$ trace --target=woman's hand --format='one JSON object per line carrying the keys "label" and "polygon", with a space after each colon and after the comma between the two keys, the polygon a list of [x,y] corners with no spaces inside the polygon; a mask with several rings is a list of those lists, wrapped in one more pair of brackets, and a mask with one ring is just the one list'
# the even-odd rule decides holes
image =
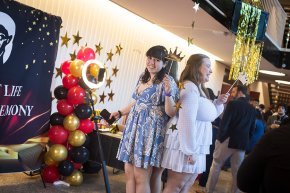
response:
{"label": "woman's hand", "polygon": [[195,165],[196,159],[193,158],[193,155],[189,155],[188,157],[187,155],[187,161],[188,163],[193,165],[194,163]]}
{"label": "woman's hand", "polygon": [[222,94],[218,96],[218,98],[216,102],[218,105],[226,103],[230,94],[228,93],[224,94]]}
{"label": "woman's hand", "polygon": [[171,83],[168,75],[165,75],[163,79],[164,90],[166,93],[170,93],[171,91]]}
{"label": "woman's hand", "polygon": [[117,121],[120,117],[121,119],[120,114],[117,110],[117,112],[112,112],[109,119],[111,119],[113,116]]}

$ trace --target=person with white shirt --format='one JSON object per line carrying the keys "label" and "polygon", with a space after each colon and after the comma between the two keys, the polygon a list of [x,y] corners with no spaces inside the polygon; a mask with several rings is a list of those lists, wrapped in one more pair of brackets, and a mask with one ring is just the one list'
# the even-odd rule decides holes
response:
{"label": "person with white shirt", "polygon": [[209,154],[209,148],[212,142],[212,126],[211,122],[215,120],[222,112],[224,108],[223,104],[227,101],[229,94],[222,94],[217,99],[212,102],[209,98],[208,92],[203,83],[209,82],[209,77],[212,72],[211,67],[211,62],[208,56],[201,54],[195,54],[190,56],[180,78],[180,98],[179,105],[175,105],[180,109],[176,116],[175,115],[167,125],[168,128],[165,139],[165,147],[161,166],[168,169],[168,178],[163,193],[187,193],[190,187],[191,187],[199,173],[205,172],[206,166],[206,155]]}

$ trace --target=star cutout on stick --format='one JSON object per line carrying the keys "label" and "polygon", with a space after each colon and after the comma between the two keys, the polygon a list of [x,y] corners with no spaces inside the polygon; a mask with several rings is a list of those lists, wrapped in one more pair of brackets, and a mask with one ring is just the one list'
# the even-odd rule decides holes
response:
{"label": "star cutout on stick", "polygon": [[62,73],[61,68],[55,68],[56,70],[56,74],[55,78],[57,78],[59,75],[62,79]]}
{"label": "star cutout on stick", "polygon": [[109,53],[107,53],[108,58],[107,59],[108,62],[109,60],[112,61],[112,56],[115,54],[112,53],[112,49]]}
{"label": "star cutout on stick", "polygon": [[108,86],[110,89],[110,85],[112,81],[110,78],[110,76],[107,80],[106,78],[106,88]]}
{"label": "star cutout on stick", "polygon": [[173,133],[175,129],[176,131],[177,129],[176,124],[172,124],[170,128],[168,128],[172,130]]}
{"label": "star cutout on stick", "polygon": [[65,36],[61,36],[62,41],[61,46],[66,45],[64,46],[68,47],[68,43],[70,40],[70,38],[68,38],[67,33],[68,32],[66,32]]}
{"label": "star cutout on stick", "polygon": [[72,61],[76,59],[76,51],[72,52],[74,53],[70,53],[71,61]]}
{"label": "star cutout on stick", "polygon": [[116,65],[112,70],[113,70],[113,72],[112,76],[115,76],[116,78],[117,74],[117,73],[119,70]]}
{"label": "star cutout on stick", "polygon": [[109,102],[110,100],[113,101],[113,97],[115,93],[112,92],[112,89],[110,93],[108,93],[109,98],[108,99]]}
{"label": "star cutout on stick", "polygon": [[174,108],[175,106],[177,110],[181,109],[182,107],[180,102],[179,101],[175,104]]}
{"label": "star cutout on stick", "polygon": [[188,37],[188,46],[193,45],[193,42],[194,38],[192,38]]}
{"label": "star cutout on stick", "polygon": [[185,89],[184,84],[183,82],[180,82],[178,87],[179,87],[180,90]]}
{"label": "star cutout on stick", "polygon": [[121,51],[123,48],[122,49],[121,44],[120,44],[116,46],[116,50],[117,49],[115,53],[116,54],[120,55]]}
{"label": "star cutout on stick", "polygon": [[102,95],[99,95],[100,99],[99,103],[101,103],[102,102],[103,104],[106,97],[105,93],[104,95],[104,90]]}
{"label": "star cutout on stick", "polygon": [[199,3],[196,3],[195,1],[193,8],[195,10],[195,14],[199,9]]}
{"label": "star cutout on stick", "polygon": [[83,38],[79,36],[79,32],[78,30],[77,35],[73,35],[74,41],[73,40],[73,45],[76,43],[79,47],[79,41]]}
{"label": "star cutout on stick", "polygon": [[96,51],[95,49],[95,53],[99,54],[100,56],[100,53],[103,48],[101,45],[100,41],[98,45],[95,45]]}

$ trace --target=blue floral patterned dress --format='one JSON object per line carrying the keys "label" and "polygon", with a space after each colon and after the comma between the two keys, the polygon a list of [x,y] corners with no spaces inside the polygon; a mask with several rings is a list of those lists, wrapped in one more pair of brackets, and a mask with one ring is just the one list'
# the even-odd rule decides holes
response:
{"label": "blue floral patterned dress", "polygon": [[[151,166],[160,167],[162,157],[164,141],[165,136],[166,132],[165,126],[169,120],[169,116],[165,112],[165,98],[162,83],[158,84],[154,84],[150,86],[140,93],[137,92],[138,89],[141,83],[140,79],[132,96],[136,101],[136,102],[129,113],[122,139],[120,143],[117,155],[117,159],[126,163],[130,163],[137,167],[147,168]],[[172,92],[172,96],[175,101],[179,98],[179,92],[176,84],[172,77],[170,77]]]}

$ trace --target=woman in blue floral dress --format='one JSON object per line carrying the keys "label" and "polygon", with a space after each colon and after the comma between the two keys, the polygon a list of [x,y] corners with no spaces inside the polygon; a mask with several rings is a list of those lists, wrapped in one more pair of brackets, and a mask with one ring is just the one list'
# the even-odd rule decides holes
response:
{"label": "woman in blue floral dress", "polygon": [[166,133],[165,126],[170,117],[174,116],[176,112],[175,103],[179,96],[178,88],[172,76],[166,75],[165,66],[167,64],[166,59],[168,52],[163,46],[154,46],[148,50],[146,54],[147,58],[145,71],[140,77],[137,85],[132,97],[134,101],[117,112],[113,112],[111,115],[117,119],[124,115],[128,115],[128,117],[122,139],[119,146],[117,157],[119,160],[125,162],[126,186],[126,193],[156,193],[160,182],[161,172],[160,163],[161,165],[165,133]]}

